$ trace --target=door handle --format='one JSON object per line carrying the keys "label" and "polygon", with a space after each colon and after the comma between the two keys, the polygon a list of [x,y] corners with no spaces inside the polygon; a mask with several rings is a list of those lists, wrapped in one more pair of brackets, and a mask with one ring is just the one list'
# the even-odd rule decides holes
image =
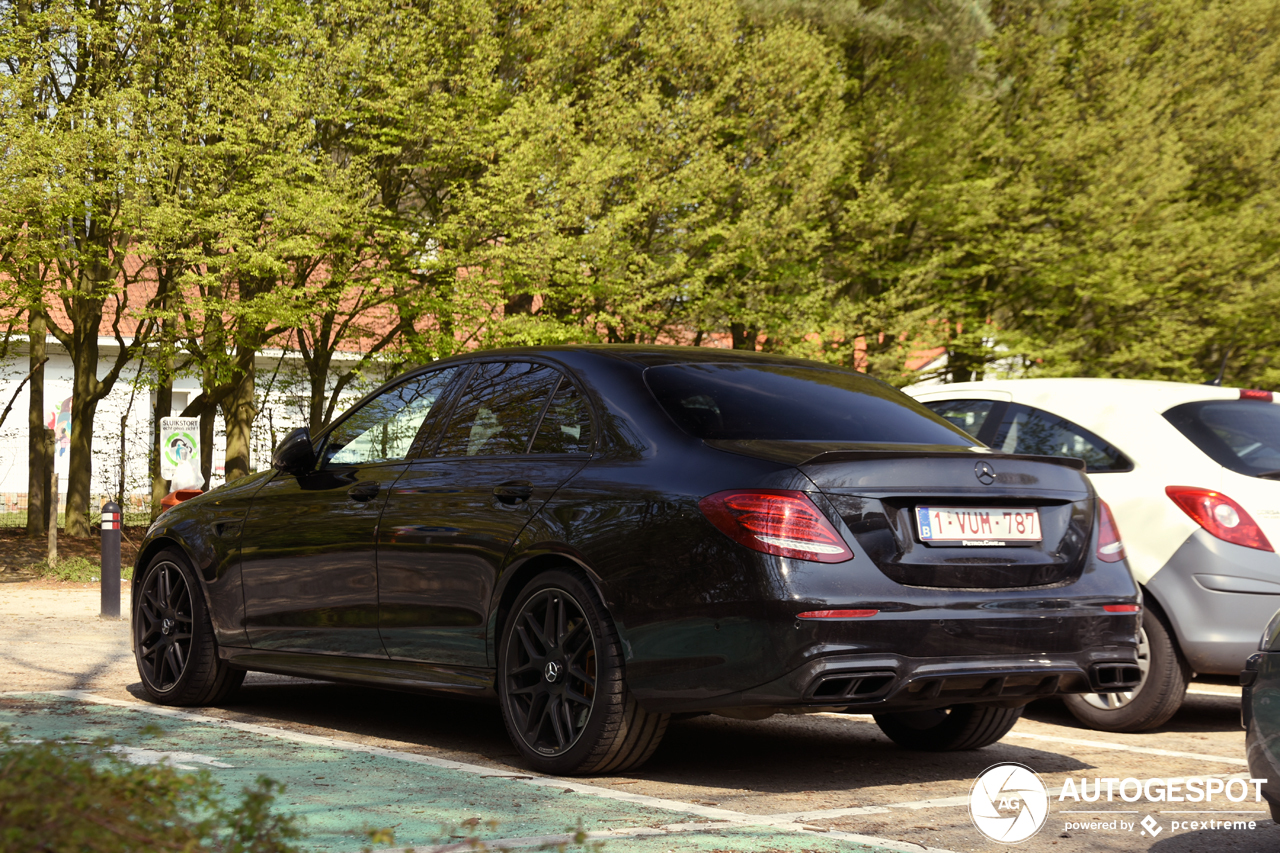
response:
{"label": "door handle", "polygon": [[374,498],[378,494],[379,486],[378,482],[365,481],[357,484],[348,489],[347,493],[351,499],[360,502],[366,502]]}
{"label": "door handle", "polygon": [[493,493],[503,504],[516,504],[529,499],[533,492],[533,484],[527,481],[510,481],[494,487]]}

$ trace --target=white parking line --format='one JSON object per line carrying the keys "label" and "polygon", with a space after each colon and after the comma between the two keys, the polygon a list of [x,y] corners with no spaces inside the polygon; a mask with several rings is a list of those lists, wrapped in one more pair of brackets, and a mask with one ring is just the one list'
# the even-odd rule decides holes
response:
{"label": "white parking line", "polygon": [[1006,733],[1005,738],[1018,738],[1053,743],[1066,744],[1141,754],[1173,757],[1239,766],[1248,766],[1246,758],[1222,756],[1166,750],[1157,748],[1136,746],[1100,741],[1059,737],[1016,731]]}
{"label": "white parking line", "polygon": [[1218,696],[1230,698],[1240,699],[1242,695],[1241,690],[1237,689],[1233,691],[1229,688],[1219,687],[1217,689],[1195,685],[1187,687],[1187,692],[1201,695]]}
{"label": "white parking line", "polygon": [[[1240,757],[1232,757],[1174,751],[1094,740],[1067,738],[1013,730],[1004,735],[1005,739],[1016,738],[1105,749],[1124,752],[1182,758],[1238,766],[1247,766],[1247,759]],[[823,713],[818,715],[864,723],[873,722],[872,715],[861,715],[834,713]]]}
{"label": "white parking line", "polygon": [[[761,826],[783,831],[834,838],[902,853],[918,853],[922,849],[951,853],[944,849],[845,832],[805,826],[788,816],[756,815],[585,784],[574,779],[529,774],[525,776],[509,776],[512,782],[543,787],[551,787],[656,809],[688,814],[738,827]],[[132,702],[100,696],[84,690],[59,690],[55,691],[10,691],[0,695],[50,695],[86,702],[122,708],[183,721],[237,730],[293,742],[379,756],[481,776],[508,776],[499,769],[287,730],[282,728],[213,717],[167,707]]]}

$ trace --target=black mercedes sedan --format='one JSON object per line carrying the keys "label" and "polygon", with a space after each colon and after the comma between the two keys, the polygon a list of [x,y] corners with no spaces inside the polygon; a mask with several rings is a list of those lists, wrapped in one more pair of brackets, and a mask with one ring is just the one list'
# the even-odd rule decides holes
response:
{"label": "black mercedes sedan", "polygon": [[442,360],[385,384],[316,436],[296,429],[276,448],[271,468],[180,504],[156,520],[139,551],[133,597],[135,654],[145,690],[158,703],[199,706],[224,701],[251,670],[498,701],[511,739],[532,768],[551,774],[619,772],[642,764],[656,749],[672,716],[711,713],[743,718],[830,710],[873,713],[882,731],[903,747],[930,750],[974,749],[999,740],[1031,700],[1053,694],[1131,690],[1138,682],[1139,596],[1107,507],[1096,498],[1077,460],[995,453],[900,392],[866,375],[800,359],[708,348],[620,346],[567,346],[478,352]]}

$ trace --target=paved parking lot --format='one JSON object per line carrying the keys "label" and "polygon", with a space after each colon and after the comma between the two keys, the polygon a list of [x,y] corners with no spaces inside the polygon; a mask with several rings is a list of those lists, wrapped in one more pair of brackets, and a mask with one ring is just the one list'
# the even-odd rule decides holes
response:
{"label": "paved parking lot", "polygon": [[[144,761],[173,753],[236,787],[264,773],[288,784],[282,803],[306,819],[311,850],[356,851],[365,826],[394,826],[399,842],[427,849],[464,840],[461,825],[476,818],[478,836],[513,846],[554,841],[579,822],[610,851],[720,850],[769,851],[888,849],[998,850],[972,824],[967,803],[975,777],[992,764],[1017,761],[1038,773],[1049,790],[1051,810],[1042,830],[1020,850],[1262,851],[1280,849],[1280,833],[1262,804],[1218,798],[1211,803],[1113,802],[1059,799],[1064,782],[1096,779],[1248,779],[1239,714],[1239,688],[1222,679],[1197,681],[1183,710],[1159,732],[1121,736],[1081,729],[1058,702],[1036,702],[1004,741],[980,751],[939,755],[903,751],[887,741],[867,716],[777,716],[757,723],[708,717],[676,722],[650,764],[624,777],[554,779],[527,774],[506,737],[496,707],[269,676],[251,676],[235,705],[189,711],[158,708],[143,701],[128,649],[127,624],[97,621],[97,591],[36,591],[0,584],[0,667],[6,695],[0,698],[0,723],[33,737],[109,734]],[[1255,822],[1254,829],[1176,828],[1223,820]],[[148,723],[160,725],[162,734],[142,735]]]}

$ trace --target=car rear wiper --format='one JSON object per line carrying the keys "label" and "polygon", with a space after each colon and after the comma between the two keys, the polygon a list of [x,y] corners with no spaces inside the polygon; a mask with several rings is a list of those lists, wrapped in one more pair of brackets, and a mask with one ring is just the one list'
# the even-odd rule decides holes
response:
{"label": "car rear wiper", "polygon": [[1273,479],[1280,479],[1280,469],[1278,469],[1252,475],[1260,478]]}

